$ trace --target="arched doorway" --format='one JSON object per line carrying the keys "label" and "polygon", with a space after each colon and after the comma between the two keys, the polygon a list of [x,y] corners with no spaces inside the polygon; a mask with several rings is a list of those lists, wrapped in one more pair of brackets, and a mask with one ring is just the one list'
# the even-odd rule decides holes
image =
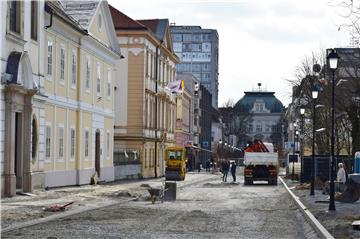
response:
{"label": "arched doorway", "polygon": [[97,173],[98,177],[100,177],[100,153],[101,155],[100,149],[101,151],[100,146],[100,132],[98,129],[95,134],[95,170]]}
{"label": "arched doorway", "polygon": [[5,144],[4,153],[5,157],[4,164],[4,193],[7,197],[15,195],[17,191],[32,192],[32,171],[31,162],[33,158],[31,154],[33,150],[30,144],[35,139],[34,148],[37,148],[37,126],[36,129],[36,137],[32,138],[32,131],[33,115],[32,101],[33,95],[37,93],[37,89],[34,88],[32,70],[30,60],[28,54],[24,52],[11,52],[7,61],[6,73],[8,77],[4,88],[5,98]]}

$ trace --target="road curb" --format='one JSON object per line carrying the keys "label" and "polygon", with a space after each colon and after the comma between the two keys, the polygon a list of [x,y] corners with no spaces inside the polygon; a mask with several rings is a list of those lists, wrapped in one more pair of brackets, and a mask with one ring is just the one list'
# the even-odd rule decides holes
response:
{"label": "road curb", "polygon": [[324,227],[315,217],[299,199],[289,188],[281,177],[279,177],[280,180],[285,188],[291,196],[292,198],[295,202],[297,206],[303,214],[305,217],[310,223],[315,230],[321,238],[328,239],[334,239],[334,238]]}

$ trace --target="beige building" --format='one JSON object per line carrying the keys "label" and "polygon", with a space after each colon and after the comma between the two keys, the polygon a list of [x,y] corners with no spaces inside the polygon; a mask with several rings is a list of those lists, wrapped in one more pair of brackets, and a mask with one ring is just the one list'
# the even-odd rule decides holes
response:
{"label": "beige building", "polygon": [[114,134],[115,144],[114,154],[120,154],[114,163],[120,169],[132,164],[131,160],[139,162],[139,169],[125,170],[125,175],[117,174],[115,169],[116,178],[127,177],[131,174],[146,177],[162,176],[164,172],[163,152],[166,147],[175,144],[176,96],[171,94],[166,87],[169,82],[176,81],[176,64],[180,62],[173,51],[168,19],[140,20],[134,20],[114,8],[110,7],[115,29],[124,59],[120,61],[120,67],[121,74],[120,81],[116,82],[115,101],[121,103],[115,107],[115,130]]}
{"label": "beige building", "polygon": [[90,183],[90,178],[96,171],[102,179],[109,181],[114,179],[112,152],[113,144],[113,122],[114,116],[113,91],[116,63],[120,56],[120,52],[106,1],[89,1],[85,2],[71,1],[49,1],[17,2],[0,2],[0,11],[7,19],[1,23],[1,70],[2,74],[1,93],[1,126],[0,130],[2,195],[14,195],[17,190],[28,192],[35,187],[48,187]]}

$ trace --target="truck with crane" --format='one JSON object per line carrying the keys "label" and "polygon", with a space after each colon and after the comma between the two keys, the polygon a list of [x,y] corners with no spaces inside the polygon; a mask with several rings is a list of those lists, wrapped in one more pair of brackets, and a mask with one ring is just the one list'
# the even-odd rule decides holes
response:
{"label": "truck with crane", "polygon": [[273,144],[269,143],[263,143],[260,139],[256,139],[252,142],[244,149],[244,185],[252,185],[254,181],[267,181],[269,185],[277,185],[278,169],[278,155],[274,151]]}

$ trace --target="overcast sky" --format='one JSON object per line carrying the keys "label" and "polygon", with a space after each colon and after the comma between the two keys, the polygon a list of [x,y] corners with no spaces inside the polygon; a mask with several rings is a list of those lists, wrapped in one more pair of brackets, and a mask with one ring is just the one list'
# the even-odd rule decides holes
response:
{"label": "overcast sky", "polygon": [[344,47],[349,45],[349,37],[346,31],[338,29],[343,20],[339,15],[339,11],[330,0],[198,0],[108,0],[109,3],[133,19],[143,19],[168,18],[170,22],[179,25],[197,25],[203,28],[217,29],[219,36],[219,107],[230,98],[236,102],[242,97],[244,91],[251,91],[260,82],[269,91],[275,91],[277,96],[285,106],[289,104],[291,99],[291,88],[285,79],[293,77],[294,69],[306,55],[310,55],[312,51],[317,51],[322,47],[330,48],[335,47]]}

